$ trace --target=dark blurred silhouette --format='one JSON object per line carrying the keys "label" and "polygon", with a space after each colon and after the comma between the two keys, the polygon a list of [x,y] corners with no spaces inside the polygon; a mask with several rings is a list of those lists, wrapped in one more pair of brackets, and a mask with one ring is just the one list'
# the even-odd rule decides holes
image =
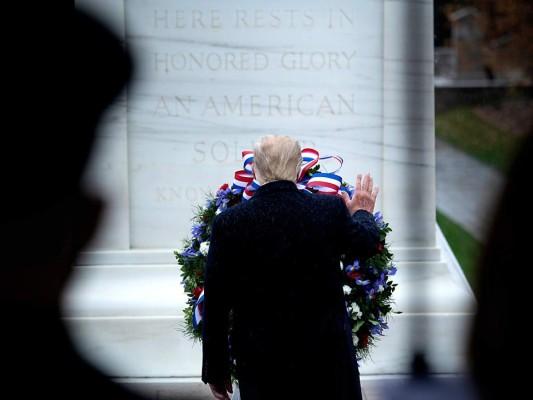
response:
{"label": "dark blurred silhouette", "polygon": [[[24,77],[25,87],[19,87],[13,96],[25,99],[24,107],[15,107],[5,114],[5,123],[17,122],[3,140],[4,155],[1,159],[3,194],[3,208],[1,226],[3,250],[0,272],[0,294],[2,325],[0,337],[3,372],[3,391],[15,397],[62,399],[137,399],[141,398],[110,380],[83,358],[72,343],[61,314],[62,293],[68,280],[77,254],[92,237],[103,205],[102,201],[87,194],[82,187],[82,177],[91,151],[100,117],[127,85],[133,70],[132,59],[117,39],[97,21],[72,7],[66,14],[47,19],[35,9],[35,30],[31,45],[42,67],[35,67]],[[47,20],[46,24],[72,22],[75,27],[59,37],[37,19]],[[31,102],[32,94],[38,94],[38,105]]]}
{"label": "dark blurred silhouette", "polygon": [[530,132],[523,140],[508,171],[506,183],[499,199],[484,253],[480,261],[477,279],[478,306],[473,323],[470,341],[470,360],[474,378],[483,400],[510,398],[510,393],[528,393],[528,376],[530,372],[526,355],[532,348],[524,323],[528,321],[530,314],[530,293],[532,258],[530,251],[532,242],[533,217],[531,206],[531,196],[526,194],[530,189],[533,160],[533,132]]}
{"label": "dark blurred silhouette", "polygon": [[477,308],[471,326],[467,355],[471,373],[462,377],[438,378],[432,377],[424,363],[413,366],[413,373],[409,380],[384,385],[383,398],[399,400],[449,399],[460,400],[496,400],[524,397],[529,389],[527,356],[532,347],[528,337],[526,323],[529,316],[529,292],[531,257],[529,251],[533,238],[531,231],[533,224],[530,196],[526,195],[530,183],[533,158],[533,132],[530,132],[522,141],[506,175],[506,182],[498,200],[485,249],[479,261],[475,291],[477,295]]}

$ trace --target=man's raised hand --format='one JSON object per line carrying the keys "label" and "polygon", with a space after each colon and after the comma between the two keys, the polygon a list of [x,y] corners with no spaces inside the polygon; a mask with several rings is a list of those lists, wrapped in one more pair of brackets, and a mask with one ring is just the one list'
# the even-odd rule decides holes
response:
{"label": "man's raised hand", "polygon": [[347,193],[341,192],[343,198],[348,209],[352,215],[358,210],[362,209],[367,211],[373,213],[374,208],[379,190],[378,186],[373,187],[373,179],[368,172],[364,174],[364,178],[361,174],[357,175],[354,194],[351,199]]}

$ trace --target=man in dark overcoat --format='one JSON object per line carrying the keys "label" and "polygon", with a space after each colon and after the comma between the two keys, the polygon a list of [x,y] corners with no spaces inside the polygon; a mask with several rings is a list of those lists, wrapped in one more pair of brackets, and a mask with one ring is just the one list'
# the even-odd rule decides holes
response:
{"label": "man in dark overcoat", "polygon": [[[298,141],[286,136],[270,135],[261,138],[254,146],[253,171],[255,179],[260,185],[249,200],[229,208],[214,218],[206,268],[203,313],[203,355],[202,380],[209,385],[216,399],[227,399],[232,391],[230,365],[232,359],[236,359],[236,373],[241,400],[276,399],[293,399],[361,400],[362,396],[358,369],[342,284],[341,256],[347,261],[376,254],[380,243],[379,231],[372,214],[378,192],[370,175],[358,175],[353,196],[310,193],[299,189],[296,184],[302,164],[301,150]],[[229,340],[228,335],[230,324],[232,328]]]}

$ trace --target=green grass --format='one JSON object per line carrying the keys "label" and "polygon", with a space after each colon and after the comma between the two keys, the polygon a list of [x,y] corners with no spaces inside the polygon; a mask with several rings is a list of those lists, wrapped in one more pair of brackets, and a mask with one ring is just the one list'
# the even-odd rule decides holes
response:
{"label": "green grass", "polygon": [[437,138],[441,139],[455,147],[462,150],[478,160],[503,172],[507,170],[509,163],[513,156],[519,142],[517,137],[485,121],[477,116],[474,112],[472,107],[458,107],[441,113],[438,113],[435,117],[435,128]]}
{"label": "green grass", "polygon": [[[520,138],[482,119],[475,114],[473,106],[462,106],[436,114],[435,119],[436,137],[463,151],[479,161],[498,170],[503,174],[505,174],[520,144]],[[475,290],[476,274],[481,255],[484,249],[483,244],[478,241],[458,224],[437,210],[437,222],[460,265],[470,286]]]}
{"label": "green grass", "polygon": [[459,225],[437,210],[436,220],[449,245],[461,267],[466,278],[472,288],[475,289],[475,283],[479,259],[484,249],[483,245]]}

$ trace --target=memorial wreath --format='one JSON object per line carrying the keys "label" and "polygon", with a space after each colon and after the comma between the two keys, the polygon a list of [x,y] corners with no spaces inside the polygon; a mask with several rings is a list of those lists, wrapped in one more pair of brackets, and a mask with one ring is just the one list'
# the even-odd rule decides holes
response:
{"label": "memorial wreath", "polygon": [[[387,236],[391,229],[379,211],[373,214],[380,233],[380,241],[379,252],[371,258],[358,260],[346,266],[342,261],[340,267],[343,272],[343,286],[347,309],[352,325],[352,335],[357,361],[370,359],[372,349],[388,327],[388,317],[402,312],[395,310],[393,295],[397,285],[391,278],[396,272]],[[216,215],[226,209],[251,198],[259,185],[253,178],[251,167],[253,160],[253,151],[242,151],[244,169],[236,172],[231,186],[225,182],[214,194],[207,194],[205,204],[197,206],[192,221],[191,235],[182,240],[182,250],[175,250],[174,254],[180,267],[183,289],[188,298],[184,310],[184,319],[180,330],[193,341],[202,341],[202,308],[205,267],[210,240],[212,222]],[[300,190],[323,194],[340,195],[340,191],[345,191],[351,196],[355,189],[344,181],[337,173],[344,161],[338,156],[330,156],[320,157],[317,151],[310,148],[302,149],[303,163],[297,185]],[[324,172],[324,163],[335,161],[337,168],[332,172]]]}

